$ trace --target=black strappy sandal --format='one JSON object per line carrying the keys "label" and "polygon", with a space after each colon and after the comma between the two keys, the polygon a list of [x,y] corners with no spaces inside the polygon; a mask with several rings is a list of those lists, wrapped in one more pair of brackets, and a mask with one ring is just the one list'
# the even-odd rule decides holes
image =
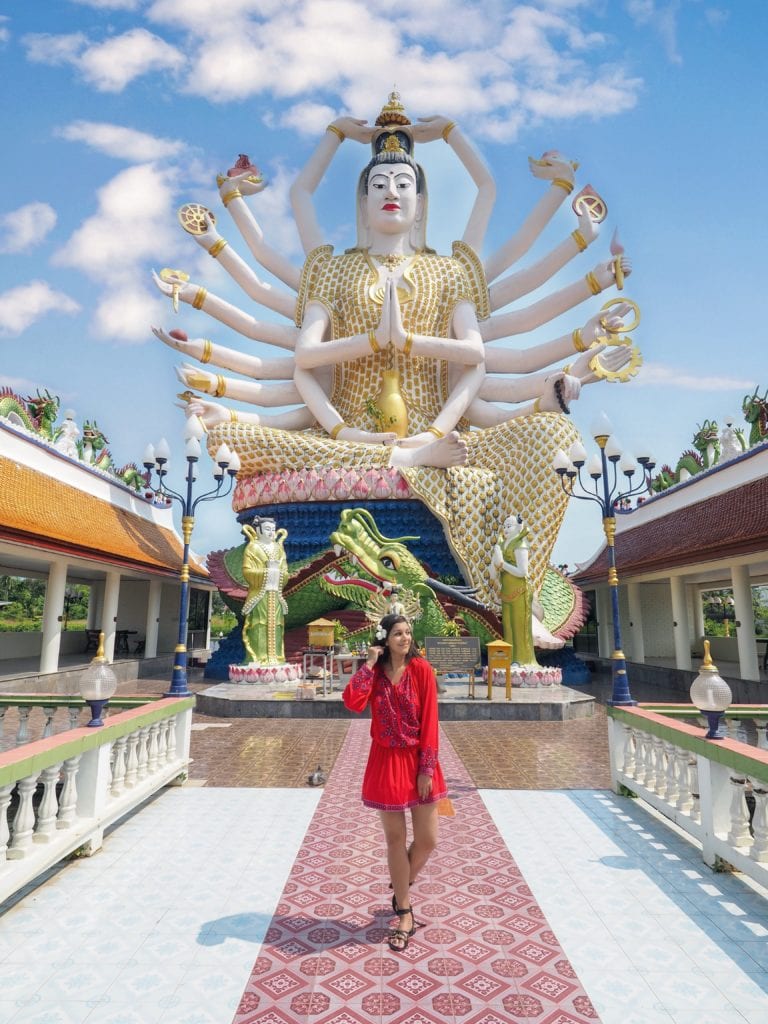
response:
{"label": "black strappy sandal", "polygon": [[[399,909],[397,904],[396,897],[393,893],[391,902],[393,913],[397,915]],[[390,883],[389,886],[390,889],[394,889],[392,883]],[[413,883],[414,882],[409,882],[409,888]]]}
{"label": "black strappy sandal", "polygon": [[394,952],[399,953],[403,953],[408,947],[410,939],[416,931],[417,924],[412,907],[397,909],[395,912],[400,919],[410,914],[412,919],[412,927],[407,931],[402,928],[391,929],[388,935],[387,941],[390,949]]}

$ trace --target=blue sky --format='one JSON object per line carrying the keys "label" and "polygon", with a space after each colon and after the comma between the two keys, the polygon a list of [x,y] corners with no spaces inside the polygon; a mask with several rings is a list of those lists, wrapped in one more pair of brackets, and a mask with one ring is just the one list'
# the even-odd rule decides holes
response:
{"label": "blue sky", "polygon": [[[635,336],[645,364],[633,382],[588,387],[572,410],[575,423],[586,434],[594,414],[605,409],[625,447],[650,446],[659,462],[675,462],[703,418],[737,417],[745,392],[768,385],[765,333],[759,314],[768,201],[765,117],[767,6],[760,0],[538,0],[532,3],[411,0],[380,7],[352,0],[59,0],[55,3],[0,4],[0,93],[5,151],[0,170],[0,382],[24,393],[47,387],[78,415],[99,421],[118,465],[141,458],[146,442],[164,435],[181,455],[182,413],[174,407],[177,356],[152,338],[150,323],[232,344],[232,336],[186,305],[176,317],[151,284],[150,268],[179,267],[232,302],[245,302],[216,266],[177,225],[174,211],[187,200],[214,208],[224,235],[246,253],[215,192],[215,176],[246,151],[271,183],[251,204],[270,242],[298,263],[300,254],[286,188],[330,119],[345,112],[372,120],[395,82],[412,118],[440,112],[458,121],[482,150],[500,186],[488,251],[510,237],[545,187],[529,175],[526,158],[554,148],[580,161],[578,184],[593,183],[609,205],[599,240],[561,276],[571,281],[606,257],[616,227],[635,268],[624,293],[640,304],[643,320]],[[473,191],[450,148],[440,142],[420,147],[430,186],[430,243],[443,251],[461,234]],[[353,243],[353,187],[365,151],[347,142],[317,196],[320,221],[337,247]],[[594,552],[602,535],[596,509],[573,501],[554,558],[574,565]],[[240,534],[226,502],[202,507],[192,545],[201,552],[237,544]],[[544,341],[582,323],[610,293],[561,317],[535,337]],[[567,202],[530,258],[539,257],[577,225]]]}

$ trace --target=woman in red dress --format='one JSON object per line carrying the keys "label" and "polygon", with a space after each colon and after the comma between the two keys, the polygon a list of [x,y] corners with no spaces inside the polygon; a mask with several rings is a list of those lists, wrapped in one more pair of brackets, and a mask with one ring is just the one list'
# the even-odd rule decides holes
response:
{"label": "woman in red dress", "polygon": [[[438,730],[436,674],[427,660],[420,656],[414,643],[410,624],[404,616],[389,614],[382,619],[376,631],[376,643],[369,648],[367,661],[350,680],[343,694],[344,703],[351,711],[362,712],[370,703],[372,741],[362,787],[362,803],[379,811],[387,846],[387,858],[393,891],[393,909],[399,918],[399,927],[391,931],[388,940],[391,950],[404,952],[415,927],[408,888],[426,863],[437,842],[438,801],[446,795],[446,786],[438,760]],[[411,810],[413,841],[407,846],[406,808]]]}

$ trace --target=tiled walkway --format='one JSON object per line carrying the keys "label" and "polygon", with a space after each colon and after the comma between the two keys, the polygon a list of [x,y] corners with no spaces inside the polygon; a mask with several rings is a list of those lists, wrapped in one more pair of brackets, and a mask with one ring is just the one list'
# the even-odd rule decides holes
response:
{"label": "tiled walkway", "polygon": [[597,1016],[459,759],[447,744],[442,744],[441,759],[457,816],[443,820],[439,848],[411,891],[417,919],[422,923],[403,955],[393,954],[383,942],[392,916],[381,832],[376,812],[360,809],[358,790],[368,748],[367,723],[354,722],[296,861],[235,1018],[235,1024],[301,1024],[310,1019],[336,1024],[362,1024],[380,1020],[435,1024],[457,1020],[473,1024],[489,1024],[522,1018],[554,1024],[589,1024]]}
{"label": "tiled walkway", "polygon": [[[404,957],[393,954],[380,942],[388,919],[383,854],[374,819],[357,800],[368,725],[261,720],[218,722],[196,716],[190,786],[166,791],[110,834],[98,856],[70,863],[0,917],[0,1023],[21,1024],[229,1024],[239,1022],[322,1024],[566,1024],[570,1020],[621,1024],[763,1024],[768,1018],[768,901],[735,876],[710,873],[695,849],[642,807],[605,789],[604,717],[583,722],[449,725],[443,757],[454,795],[455,818],[441,818],[440,849],[413,891],[418,918],[425,921]],[[324,791],[306,788],[305,779],[317,763],[337,766]],[[314,942],[315,946],[292,955],[290,942]],[[351,728],[348,752],[338,754]]]}

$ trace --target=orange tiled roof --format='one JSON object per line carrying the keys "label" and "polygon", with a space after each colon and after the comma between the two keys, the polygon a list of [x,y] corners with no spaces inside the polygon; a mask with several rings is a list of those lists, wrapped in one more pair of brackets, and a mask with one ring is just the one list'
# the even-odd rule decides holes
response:
{"label": "orange tiled roof", "polygon": [[[768,549],[768,478],[763,477],[749,482],[739,487],[676,510],[664,516],[617,534],[615,540],[616,562],[620,578],[699,563]],[[573,579],[581,586],[605,578],[608,566],[607,552],[604,547],[593,561],[574,574]]]}
{"label": "orange tiled roof", "polygon": [[[94,496],[0,455],[0,537],[81,554],[100,557],[141,568],[158,569],[177,573],[181,564],[183,551],[180,539],[171,531],[156,525],[129,511],[118,508]],[[199,576],[207,576],[206,568],[193,561],[190,569]]]}

